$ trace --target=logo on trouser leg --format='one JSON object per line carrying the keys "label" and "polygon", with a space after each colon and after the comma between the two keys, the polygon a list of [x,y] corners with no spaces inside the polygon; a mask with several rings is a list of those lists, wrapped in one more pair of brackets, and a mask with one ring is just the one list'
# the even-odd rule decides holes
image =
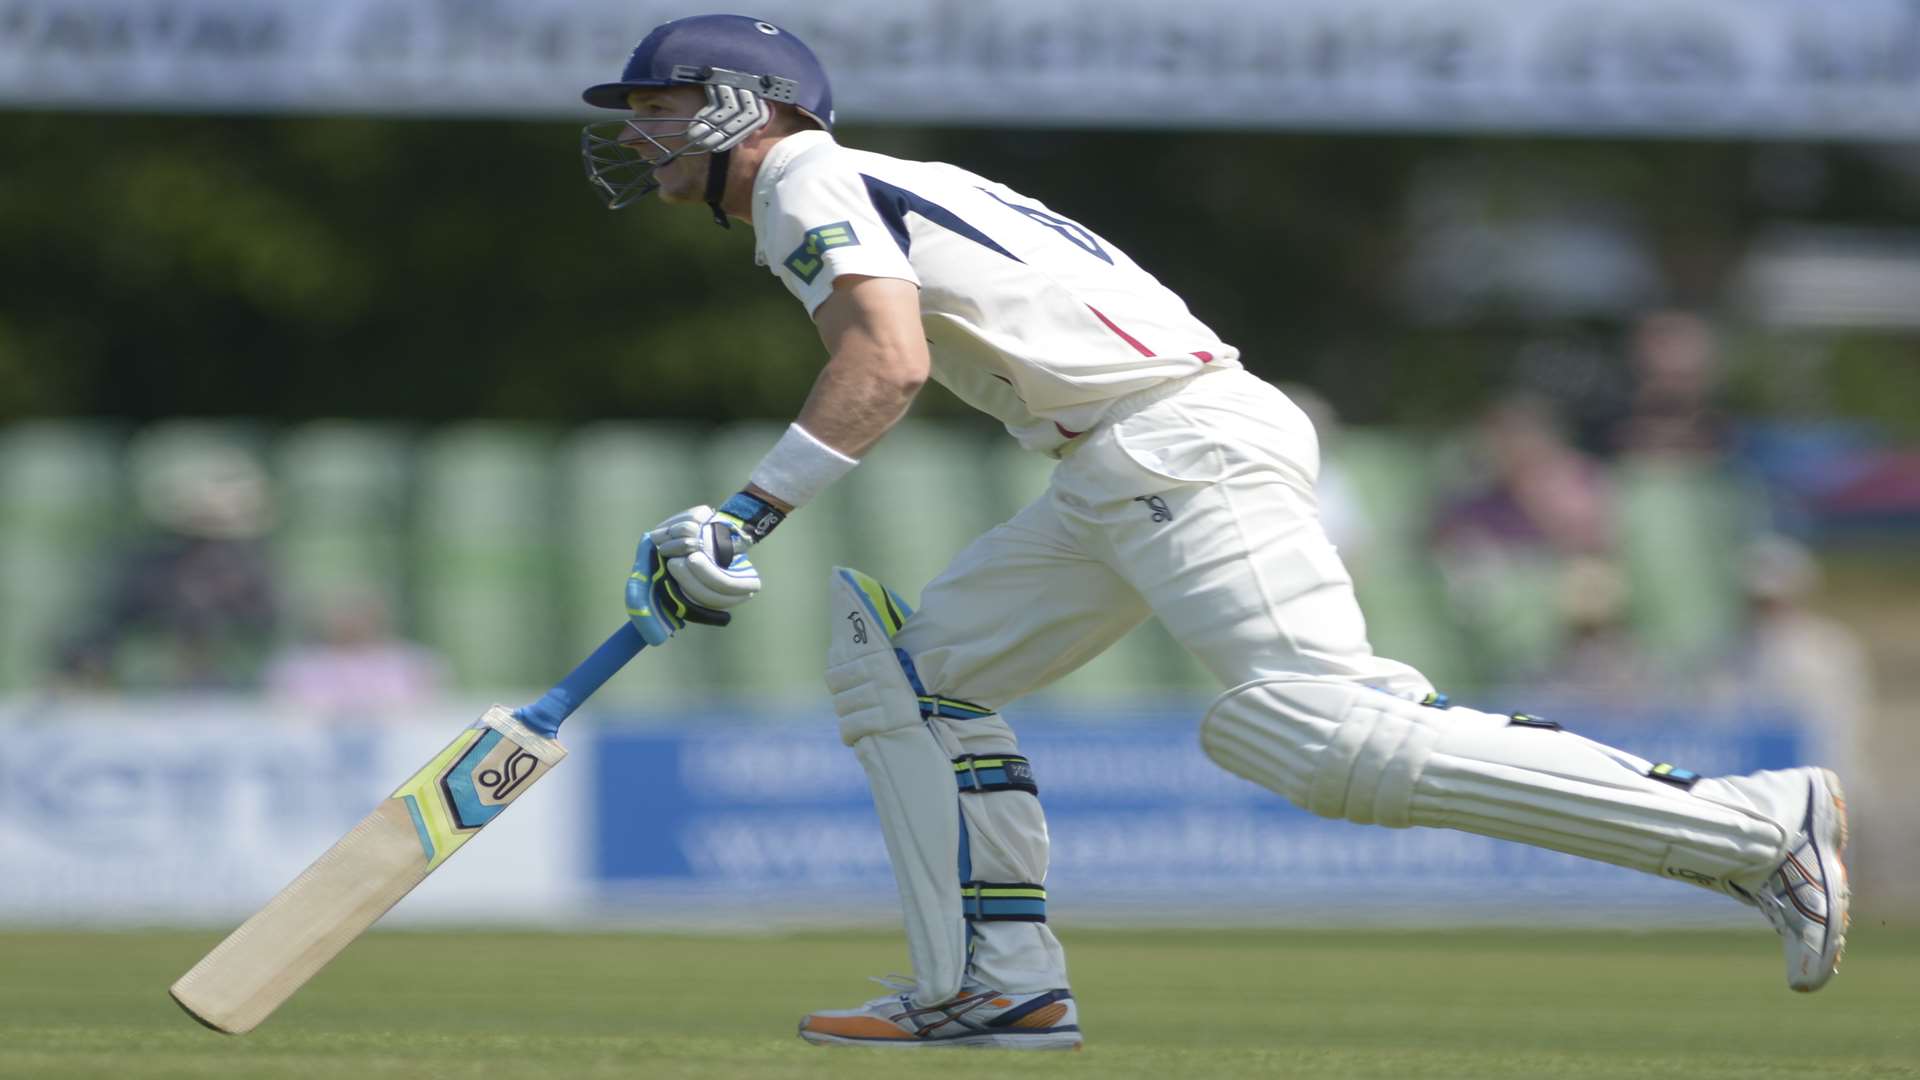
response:
{"label": "logo on trouser leg", "polygon": [[1165,500],[1161,496],[1150,495],[1134,497],[1133,501],[1141,502],[1151,511],[1151,522],[1164,522],[1173,520],[1173,514]]}
{"label": "logo on trouser leg", "polygon": [[1719,878],[1684,867],[1666,867],[1666,873],[1670,876],[1709,888],[1718,888]]}

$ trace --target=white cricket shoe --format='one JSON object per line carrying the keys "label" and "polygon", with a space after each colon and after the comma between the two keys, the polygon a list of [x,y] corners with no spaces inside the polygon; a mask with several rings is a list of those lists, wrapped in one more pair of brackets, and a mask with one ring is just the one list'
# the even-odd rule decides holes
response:
{"label": "white cricket shoe", "polygon": [[[1850,888],[1846,865],[1847,823],[1844,793],[1836,774],[1824,768],[1795,769],[1805,799],[1780,816],[1787,823],[1799,815],[1798,831],[1788,840],[1785,859],[1764,881],[1735,888],[1754,902],[1783,939],[1788,984],[1794,991],[1809,992],[1822,988],[1836,972],[1843,952],[1849,920]],[[1784,779],[1788,774],[1762,773],[1755,778]]]}
{"label": "white cricket shoe", "polygon": [[971,982],[955,997],[934,1006],[918,1006],[911,999],[912,981],[893,978],[874,979],[896,991],[853,1009],[813,1012],[801,1019],[798,1034],[815,1045],[854,1045],[912,1047],[981,1047],[1041,1050],[1078,1050],[1082,1044],[1075,1002],[1066,988],[1030,993],[1006,993]]}

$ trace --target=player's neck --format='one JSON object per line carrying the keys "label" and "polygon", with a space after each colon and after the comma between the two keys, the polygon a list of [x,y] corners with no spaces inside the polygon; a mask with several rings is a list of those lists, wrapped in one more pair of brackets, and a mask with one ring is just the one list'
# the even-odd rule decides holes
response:
{"label": "player's neck", "polygon": [[752,224],[753,193],[759,172],[769,152],[787,134],[759,136],[734,150],[729,163],[727,182],[721,200],[721,208],[728,216]]}

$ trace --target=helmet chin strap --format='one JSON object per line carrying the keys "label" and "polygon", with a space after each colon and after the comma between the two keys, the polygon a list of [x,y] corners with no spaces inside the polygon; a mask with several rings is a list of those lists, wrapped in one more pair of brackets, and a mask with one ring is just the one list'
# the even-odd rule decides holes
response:
{"label": "helmet chin strap", "polygon": [[730,228],[730,219],[721,204],[727,181],[732,151],[731,149],[711,153],[704,198],[713,212],[715,223],[722,228]]}

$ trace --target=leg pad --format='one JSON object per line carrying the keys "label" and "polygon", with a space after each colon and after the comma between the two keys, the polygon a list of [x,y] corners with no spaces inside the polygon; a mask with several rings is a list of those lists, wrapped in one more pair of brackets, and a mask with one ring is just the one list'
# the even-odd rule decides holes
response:
{"label": "leg pad", "polygon": [[1260,680],[1236,688],[1215,701],[1202,724],[1202,744],[1214,761],[1322,816],[1397,827],[1415,825],[1452,828],[1598,859],[1736,894],[1726,883],[1764,873],[1782,859],[1789,828],[1740,800],[1711,796],[1715,789],[1682,770],[1661,771],[1651,763],[1537,721],[1514,723],[1514,718],[1462,708],[1436,709],[1350,683],[1310,678]]}

